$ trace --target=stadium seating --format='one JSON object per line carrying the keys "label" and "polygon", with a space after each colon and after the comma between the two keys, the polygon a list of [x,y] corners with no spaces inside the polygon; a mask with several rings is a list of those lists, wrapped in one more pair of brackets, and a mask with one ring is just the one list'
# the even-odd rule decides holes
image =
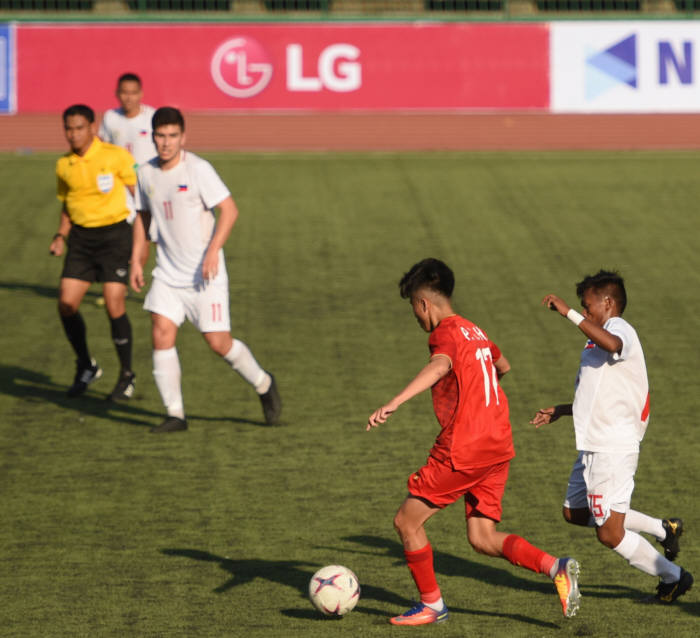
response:
{"label": "stadium seating", "polygon": [[313,18],[353,16],[424,17],[467,19],[472,15],[496,16],[500,19],[528,15],[556,16],[587,15],[626,14],[632,17],[676,17],[684,15],[691,17],[700,9],[700,0],[0,0],[0,20],[6,15],[14,13],[35,13],[90,12],[97,17],[128,13],[134,14],[143,13],[162,14],[170,12],[213,12],[266,16],[278,18],[288,14],[306,14]]}

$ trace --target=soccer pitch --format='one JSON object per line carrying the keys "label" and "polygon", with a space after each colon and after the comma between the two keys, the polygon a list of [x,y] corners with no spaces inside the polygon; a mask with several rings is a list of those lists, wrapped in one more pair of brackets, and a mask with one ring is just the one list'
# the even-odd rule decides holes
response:
{"label": "soccer pitch", "polygon": [[[241,214],[227,246],[233,332],[250,345],[263,366],[275,373],[284,403],[282,426],[265,427],[254,392],[210,352],[189,324],[178,336],[189,432],[154,437],[147,429],[161,421],[162,408],[151,374],[150,320],[141,307],[143,294],[130,293],[127,308],[134,328],[136,397],[126,406],[104,402],[119,370],[96,287],[82,304],[91,348],[106,374],[79,400],[64,397],[74,373],[73,357],[58,320],[54,299],[62,261],[47,254],[58,221],[53,155],[0,155],[3,271],[0,286],[3,309],[0,444],[2,523],[0,530],[0,635],[16,637],[265,637],[386,636],[400,633],[441,636],[698,636],[700,584],[669,608],[636,604],[657,583],[596,542],[593,531],[566,525],[559,512],[575,450],[570,418],[537,430],[527,422],[537,408],[570,400],[584,336],[567,321],[540,306],[541,297],[553,291],[575,306],[574,282],[602,267],[619,269],[626,279],[629,302],[625,317],[635,326],[644,345],[651,386],[651,420],[640,458],[632,507],[655,516],[682,516],[686,525],[678,562],[700,579],[700,515],[698,511],[700,380],[700,179],[700,153],[600,153],[207,155],[231,189]],[[516,449],[499,529],[518,533],[552,554],[575,556],[581,564],[582,607],[575,619],[565,620],[549,579],[477,554],[466,543],[461,503],[438,514],[426,526],[436,555],[436,573],[451,615],[447,624],[415,630],[392,628],[387,619],[405,610],[416,593],[391,524],[410,473],[421,466],[438,430],[428,393],[408,402],[379,430],[365,433],[366,417],[400,390],[427,360],[427,339],[398,293],[397,280],[415,262],[430,255],[445,260],[456,272],[455,308],[487,331],[513,365],[502,384],[509,398]],[[320,567],[335,562],[352,568],[363,586],[357,609],[339,621],[320,618],[306,598],[307,580]]]}

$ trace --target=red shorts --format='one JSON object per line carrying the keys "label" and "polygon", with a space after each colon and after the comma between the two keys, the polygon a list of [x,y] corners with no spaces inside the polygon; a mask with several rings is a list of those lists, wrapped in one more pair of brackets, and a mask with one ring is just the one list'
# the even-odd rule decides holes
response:
{"label": "red shorts", "polygon": [[469,518],[477,513],[499,522],[502,511],[502,498],[505,490],[510,462],[506,461],[498,464],[469,470],[455,470],[449,465],[436,460],[430,455],[425,466],[410,476],[407,483],[409,493],[413,496],[423,499],[440,508],[444,508],[464,495],[466,517]]}

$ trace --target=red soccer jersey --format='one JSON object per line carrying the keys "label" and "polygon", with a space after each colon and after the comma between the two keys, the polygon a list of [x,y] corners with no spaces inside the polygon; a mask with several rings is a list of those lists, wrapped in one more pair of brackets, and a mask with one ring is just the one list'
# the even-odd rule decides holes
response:
{"label": "red soccer jersey", "polygon": [[436,459],[448,462],[457,470],[487,466],[507,461],[515,456],[512,438],[507,398],[499,384],[494,364],[501,356],[501,352],[480,328],[461,316],[453,315],[442,320],[436,329],[430,334],[429,345],[431,355],[442,354],[448,356],[452,363],[451,371],[432,387],[432,395],[434,411],[442,429],[430,453]]}

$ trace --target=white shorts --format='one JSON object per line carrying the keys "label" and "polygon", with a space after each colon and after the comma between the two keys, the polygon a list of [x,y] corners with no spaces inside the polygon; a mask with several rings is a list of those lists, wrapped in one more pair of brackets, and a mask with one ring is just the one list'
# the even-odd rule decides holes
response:
{"label": "white shorts", "polygon": [[639,453],[622,453],[580,452],[570,475],[564,506],[571,509],[589,508],[597,526],[601,526],[609,518],[611,510],[625,514],[629,508],[634,485],[634,475],[637,468]]}
{"label": "white shorts", "polygon": [[208,283],[201,286],[184,288],[174,287],[154,278],[144,301],[144,309],[163,316],[169,319],[179,327],[187,318],[201,333],[214,332],[230,332],[229,292],[227,283],[223,284]]}

